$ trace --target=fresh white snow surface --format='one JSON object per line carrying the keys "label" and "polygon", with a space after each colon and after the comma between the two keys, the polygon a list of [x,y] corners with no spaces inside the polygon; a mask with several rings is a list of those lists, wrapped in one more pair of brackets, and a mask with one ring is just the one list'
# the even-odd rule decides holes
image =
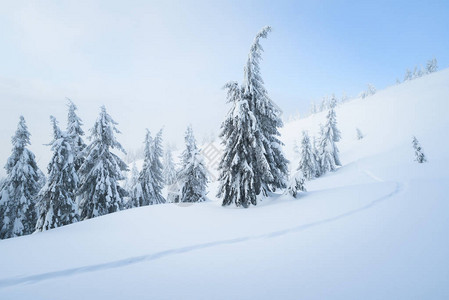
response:
{"label": "fresh white snow surface", "polygon": [[[210,183],[208,196],[212,201],[186,206],[172,204],[156,205],[123,211],[41,233],[0,241],[0,299],[449,299],[449,141],[449,68],[424,77],[379,91],[375,95],[345,103],[336,109],[338,126],[342,133],[342,140],[338,144],[343,166],[336,171],[306,183],[308,191],[297,199],[278,193],[249,209],[223,208],[215,196],[217,183]],[[319,124],[325,121],[325,112],[289,123],[281,131],[287,156],[296,170],[298,160],[293,151],[295,141],[299,142],[302,130],[308,130],[311,136],[317,136]],[[415,162],[411,142],[414,134],[420,142],[429,162],[422,164]],[[357,141],[356,128],[360,129],[366,137]]]}

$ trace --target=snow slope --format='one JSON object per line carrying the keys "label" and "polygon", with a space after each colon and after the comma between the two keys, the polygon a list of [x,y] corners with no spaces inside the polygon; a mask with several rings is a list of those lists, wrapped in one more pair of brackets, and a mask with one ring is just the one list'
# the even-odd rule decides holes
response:
{"label": "snow slope", "polygon": [[[446,115],[449,107],[449,69],[380,91],[376,95],[344,104],[337,109],[337,119],[343,136],[339,144],[343,166],[337,171],[307,183],[308,191],[299,200],[277,194],[250,209],[222,208],[218,200],[187,206],[168,204],[128,210],[34,235],[0,241],[0,299],[300,299],[447,299],[449,295],[449,214],[447,162],[449,158],[448,144],[449,119]],[[315,135],[326,114],[322,113],[286,125],[282,132],[286,152],[294,167],[298,163],[292,148],[304,129]],[[411,143],[411,135],[417,136],[429,161],[425,164],[415,163]],[[367,136],[361,140],[356,140],[356,126]],[[209,196],[214,196],[217,184],[212,183]]]}

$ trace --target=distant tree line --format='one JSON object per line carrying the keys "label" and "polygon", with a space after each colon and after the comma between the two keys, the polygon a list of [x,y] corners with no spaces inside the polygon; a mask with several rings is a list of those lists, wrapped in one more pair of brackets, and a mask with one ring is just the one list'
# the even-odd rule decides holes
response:
{"label": "distant tree line", "polygon": [[[425,67],[421,67],[415,66],[413,70],[409,69],[406,70],[402,82],[398,77],[396,80],[396,84],[412,80],[438,71],[438,63],[436,58],[428,60]],[[330,103],[333,98],[337,99],[337,105],[338,104],[346,102],[349,100],[348,96],[344,93],[340,99],[336,98],[334,94],[330,97],[327,96],[322,98],[322,99],[318,104],[314,101],[311,102],[309,113],[314,114],[329,110],[331,103]],[[376,93],[376,89],[373,84],[367,84],[367,88],[358,95],[358,97],[363,99],[370,96],[374,95]]]}

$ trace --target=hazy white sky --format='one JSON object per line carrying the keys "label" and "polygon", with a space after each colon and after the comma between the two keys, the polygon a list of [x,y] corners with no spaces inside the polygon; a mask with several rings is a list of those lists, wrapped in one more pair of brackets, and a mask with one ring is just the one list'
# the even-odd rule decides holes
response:
{"label": "hazy white sky", "polygon": [[49,147],[43,145],[51,140],[50,114],[54,115],[64,126],[66,121],[66,97],[70,97],[79,107],[79,114],[84,121],[86,131],[92,126],[101,105],[106,105],[108,111],[118,123],[123,134],[118,138],[126,149],[141,147],[146,127],[154,132],[164,125],[166,140],[177,143],[181,148],[184,131],[188,123],[192,123],[198,139],[207,134],[219,131],[219,126],[227,110],[224,91],[220,89],[228,80],[241,80],[248,50],[255,34],[265,25],[271,25],[273,30],[268,39],[263,41],[265,50],[262,71],[269,94],[287,115],[297,110],[307,112],[310,101],[331,93],[356,95],[370,82],[381,88],[393,83],[397,77],[401,77],[406,68],[425,63],[428,58],[437,57],[442,67],[446,67],[449,60],[448,1],[393,1],[317,1],[2,1],[0,8],[0,142],[0,164],[4,164],[10,153],[10,137],[14,133],[20,114],[25,116],[32,134],[32,150],[36,153],[41,167],[45,167],[50,156]]}

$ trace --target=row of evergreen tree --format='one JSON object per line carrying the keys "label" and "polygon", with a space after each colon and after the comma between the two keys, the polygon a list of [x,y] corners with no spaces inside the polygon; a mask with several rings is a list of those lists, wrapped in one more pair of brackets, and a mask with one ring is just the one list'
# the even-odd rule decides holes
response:
{"label": "row of evergreen tree", "polygon": [[[438,63],[436,58],[427,61],[425,68],[416,66],[414,67],[413,72],[409,69],[407,69],[404,75],[403,83],[404,82],[409,81],[435,72],[438,71]],[[397,84],[401,83],[399,77],[396,81]]]}
{"label": "row of evergreen tree", "polygon": [[[314,101],[311,102],[310,111],[310,115],[311,115],[329,110],[333,104],[334,101],[337,105],[342,104],[350,100],[350,98],[344,92],[341,98],[337,98],[334,93],[329,97],[330,96],[326,96],[322,98],[321,102],[318,104]],[[375,94],[377,90],[376,89],[373,84],[367,84],[367,86],[366,90],[360,93],[359,97],[363,99],[367,97]]]}
{"label": "row of evergreen tree", "polygon": [[335,143],[340,141],[341,137],[341,134],[337,127],[337,123],[335,109],[337,103],[334,97],[326,118],[326,122],[324,126],[320,126],[320,134],[318,139],[313,138],[313,142],[306,131],[303,131],[303,134],[300,147],[296,147],[295,151],[299,154],[300,160],[297,170],[301,172],[307,181],[320,176],[327,172],[336,170],[337,166],[341,166],[338,148]]}
{"label": "row of evergreen tree", "polygon": [[339,98],[337,98],[335,94],[333,94],[329,97],[330,96],[326,96],[322,98],[321,102],[318,104],[314,101],[311,102],[310,111],[310,115],[318,113],[329,110],[333,104],[331,103],[335,101],[338,105],[348,101],[349,99],[345,92],[343,95]]}
{"label": "row of evergreen tree", "polygon": [[[403,82],[409,81],[423,76],[438,71],[438,63],[436,57],[427,61],[425,68],[421,67],[415,66],[413,70],[407,69],[404,76]],[[314,101],[311,102],[310,111],[310,115],[315,114],[321,112],[326,111],[330,109],[332,99],[335,98],[337,99],[337,104],[346,102],[350,99],[344,92],[340,100],[336,98],[334,94],[330,97],[326,96],[322,98],[322,99],[318,104]],[[360,93],[358,97],[363,99],[376,93],[376,89],[373,84],[367,84],[366,90]],[[396,84],[400,84],[401,81],[398,77],[396,80]]]}
{"label": "row of evergreen tree", "polygon": [[67,130],[62,131],[54,117],[50,117],[53,130],[53,139],[49,145],[53,154],[47,169],[47,177],[39,170],[34,155],[27,147],[30,143],[30,135],[24,118],[21,116],[16,132],[12,139],[13,149],[6,165],[7,176],[0,186],[0,238],[2,239],[50,229],[114,212],[128,208],[163,203],[167,200],[162,195],[163,185],[176,183],[179,188],[179,196],[173,202],[196,202],[205,200],[206,194],[207,174],[201,153],[196,144],[192,129],[188,127],[185,138],[186,148],[183,153],[180,170],[176,170],[169,150],[166,154],[165,165],[161,160],[163,155],[162,142],[162,129],[153,140],[148,129],[145,138],[145,151],[143,169],[137,173],[137,177],[133,184],[124,189],[119,182],[125,179],[125,174],[128,170],[128,166],[114,151],[126,152],[114,135],[121,132],[116,128],[117,124],[106,111],[105,106],[101,107],[100,114],[90,132],[90,144],[86,144],[83,139],[82,121],[76,114],[77,107],[70,100],[69,104]]}

